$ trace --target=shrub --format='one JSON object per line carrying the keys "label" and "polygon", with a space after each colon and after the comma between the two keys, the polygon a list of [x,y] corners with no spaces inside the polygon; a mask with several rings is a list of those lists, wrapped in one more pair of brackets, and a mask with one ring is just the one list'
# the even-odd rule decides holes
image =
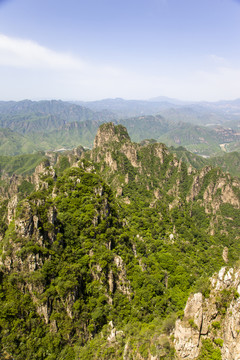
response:
{"label": "shrub", "polygon": [[216,338],[218,339],[214,339],[214,343],[220,347],[224,346],[223,345],[223,340],[220,338]]}

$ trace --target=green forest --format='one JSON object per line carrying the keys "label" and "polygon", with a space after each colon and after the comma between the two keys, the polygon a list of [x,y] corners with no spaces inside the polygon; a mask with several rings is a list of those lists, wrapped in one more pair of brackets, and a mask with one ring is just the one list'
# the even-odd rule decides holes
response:
{"label": "green forest", "polygon": [[[232,177],[218,168],[198,163],[194,168],[194,161],[182,148],[175,154],[162,144],[150,141],[142,144],[132,142],[123,126],[111,123],[100,126],[93,150],[72,151],[48,157],[43,153],[13,157],[0,157],[1,172],[5,177],[1,182],[0,226],[1,244],[0,297],[0,358],[13,360],[108,359],[149,359],[151,355],[157,359],[176,359],[173,330],[177,319],[182,319],[185,305],[190,294],[200,292],[207,300],[211,287],[209,278],[223,266],[231,267],[238,261],[240,252],[239,237],[240,206],[239,179]],[[221,340],[204,340],[198,359],[221,359]],[[230,292],[224,295],[226,303],[239,294]],[[227,265],[222,254],[226,247],[228,251]]]}

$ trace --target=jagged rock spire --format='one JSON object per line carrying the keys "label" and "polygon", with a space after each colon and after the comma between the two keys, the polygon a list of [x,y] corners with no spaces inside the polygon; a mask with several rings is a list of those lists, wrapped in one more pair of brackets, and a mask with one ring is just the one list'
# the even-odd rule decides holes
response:
{"label": "jagged rock spire", "polygon": [[94,148],[103,146],[104,145],[110,142],[120,142],[126,140],[130,140],[127,130],[124,126],[120,125],[115,125],[111,122],[107,123],[105,123],[100,126],[94,141]]}

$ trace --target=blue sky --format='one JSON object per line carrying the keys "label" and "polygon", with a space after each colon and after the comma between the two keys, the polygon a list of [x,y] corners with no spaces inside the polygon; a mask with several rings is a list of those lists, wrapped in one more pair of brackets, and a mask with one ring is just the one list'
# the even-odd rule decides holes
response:
{"label": "blue sky", "polygon": [[0,0],[0,100],[41,99],[92,100],[113,97],[122,97],[128,99],[146,99],[156,96],[165,96],[188,100],[207,100],[232,99],[240,97],[240,1],[234,0],[87,0],[69,0],[65,2],[57,0]]}

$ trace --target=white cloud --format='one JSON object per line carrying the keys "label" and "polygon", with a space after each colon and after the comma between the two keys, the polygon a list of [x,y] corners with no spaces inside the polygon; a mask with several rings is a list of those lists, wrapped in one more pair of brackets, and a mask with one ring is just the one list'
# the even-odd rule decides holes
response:
{"label": "white cloud", "polygon": [[22,67],[25,68],[41,68],[64,69],[71,68],[76,69],[80,69],[85,65],[80,59],[76,58],[71,55],[54,51],[42,46],[35,42],[28,40],[16,38],[12,38],[2,34],[0,34],[0,66]]}
{"label": "white cloud", "polygon": [[[61,98],[62,99],[91,100],[109,97],[140,98],[147,98],[162,95],[188,100],[209,100],[228,99],[240,97],[240,68],[231,67],[227,60],[215,55],[209,55],[196,65],[189,68],[185,64],[177,62],[173,65],[159,61],[155,67],[130,68],[128,64],[120,68],[110,64],[100,64],[96,60],[91,63],[86,63],[79,57],[61,52],[57,52],[32,41],[8,37],[0,34],[0,77],[1,81],[0,100],[19,100],[24,98],[39,99]],[[200,68],[201,63],[201,70],[197,70],[196,67]]]}
{"label": "white cloud", "polygon": [[219,56],[215,54],[211,54],[209,57],[212,63],[216,65],[226,65],[228,64],[228,60],[223,57]]}
{"label": "white cloud", "polygon": [[0,76],[1,80],[0,99],[39,98],[76,98],[74,99],[100,97],[98,94],[109,95],[111,91],[116,92],[119,85],[123,86],[123,83],[126,79],[126,72],[118,68],[111,65],[85,62],[78,57],[61,52],[57,52],[50,49],[30,40],[15,38],[0,34]]}

